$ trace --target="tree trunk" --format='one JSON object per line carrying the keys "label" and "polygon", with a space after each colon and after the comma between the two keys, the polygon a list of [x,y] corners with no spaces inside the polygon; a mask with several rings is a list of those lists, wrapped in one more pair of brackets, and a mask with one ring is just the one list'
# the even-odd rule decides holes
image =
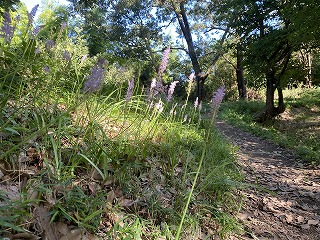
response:
{"label": "tree trunk", "polygon": [[[196,78],[197,89],[197,93],[198,101],[201,102],[204,96],[204,85],[205,81],[209,75],[212,68],[219,58],[223,53],[222,47],[218,51],[213,59],[211,68],[210,66],[205,73],[203,73],[199,63],[198,57],[196,53],[194,43],[192,37],[191,31],[187,17],[186,13],[185,4],[183,0],[178,4],[173,4],[174,11],[178,21],[179,25],[187,44],[188,48],[188,54],[191,60],[193,68]],[[219,46],[220,48],[228,35],[230,27],[227,27],[220,41]]]}
{"label": "tree trunk", "polygon": [[267,85],[266,94],[266,107],[265,112],[266,118],[273,118],[275,115],[274,95],[275,89],[274,84],[274,80],[275,74],[274,70],[269,69],[267,73],[266,74]]}
{"label": "tree trunk", "polygon": [[188,53],[192,63],[193,68],[195,72],[197,88],[197,94],[198,100],[200,103],[203,99],[203,94],[204,80],[202,76],[201,71],[200,65],[196,54],[194,45],[189,24],[186,14],[185,8],[183,2],[181,2],[179,6],[180,10],[176,9],[175,12],[177,18],[181,29],[188,46]]}
{"label": "tree trunk", "polygon": [[241,99],[246,99],[247,97],[246,86],[245,86],[243,70],[243,66],[242,64],[243,60],[243,56],[240,43],[239,45],[238,43],[237,48],[237,61],[236,72],[237,82],[239,97]]}
{"label": "tree trunk", "polygon": [[309,50],[306,54],[307,62],[306,66],[307,70],[307,73],[305,78],[306,86],[310,88],[312,87],[312,55],[310,51]]}
{"label": "tree trunk", "polygon": [[312,54],[310,50],[306,49],[301,49],[299,54],[300,58],[299,58],[301,63],[304,67],[305,71],[306,71],[305,75],[304,79],[305,77],[304,85],[309,88],[313,87],[312,86]]}
{"label": "tree trunk", "polygon": [[[280,85],[280,83],[279,79],[277,79],[275,70],[271,68],[269,68],[266,74],[267,85],[266,94],[266,102],[265,111],[259,115],[258,114],[257,118],[254,120],[261,123],[271,119],[285,111],[285,107],[282,89]],[[274,103],[274,98],[276,88],[278,92],[278,106],[276,107]]]}
{"label": "tree trunk", "polygon": [[[281,84],[281,80],[286,70],[291,56],[292,50],[291,46],[286,42],[281,42],[274,52],[268,60],[266,71],[267,88],[266,91],[266,105],[265,112],[259,115],[255,120],[258,122],[263,122],[271,119],[285,111],[285,106],[284,102],[282,89]],[[278,105],[279,106],[275,107],[274,102],[274,93],[277,88],[278,92]]]}
{"label": "tree trunk", "polygon": [[283,113],[285,110],[285,106],[284,101],[282,88],[279,85],[277,89],[278,91],[278,106],[276,110],[277,110],[277,114]]}

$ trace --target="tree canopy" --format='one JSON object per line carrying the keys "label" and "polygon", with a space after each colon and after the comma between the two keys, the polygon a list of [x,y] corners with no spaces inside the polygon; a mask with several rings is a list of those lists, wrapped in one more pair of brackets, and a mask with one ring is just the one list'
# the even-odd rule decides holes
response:
{"label": "tree canopy", "polygon": [[[196,1],[188,0],[182,1],[170,0],[166,1],[154,0],[83,0],[79,1],[69,0],[71,6],[65,7],[46,8],[37,21],[42,24],[42,31],[38,34],[46,39],[49,35],[54,39],[54,34],[58,34],[59,30],[64,23],[68,23],[70,29],[78,29],[82,34],[91,56],[105,55],[109,62],[133,61],[143,63],[142,76],[147,76],[144,82],[151,82],[152,75],[158,72],[162,52],[169,46],[175,53],[176,62],[180,62],[180,68],[174,67],[170,73],[171,81],[177,80],[182,73],[185,80],[190,73],[194,73],[197,85],[195,91],[199,101],[206,97],[205,90],[206,83],[214,81],[216,66],[218,61],[231,65],[234,72],[235,80],[240,98],[246,98],[246,85],[264,86],[266,90],[266,108],[260,119],[262,121],[272,117],[284,111],[285,107],[282,97],[282,89],[293,81],[300,81],[312,86],[312,77],[317,77],[317,55],[320,43],[320,28],[319,24],[320,12],[319,3],[314,0],[292,0],[288,1],[280,0],[273,1],[267,0],[216,0],[210,1],[202,0]],[[7,9],[14,6],[19,1],[7,1],[0,7]],[[168,37],[167,28],[174,29],[176,35]],[[298,66],[302,73],[294,73],[292,66]],[[278,94],[278,105],[275,105],[275,98]],[[229,57],[220,58],[227,53]],[[304,73],[304,80],[299,80]],[[173,71],[184,71],[178,73]]]}

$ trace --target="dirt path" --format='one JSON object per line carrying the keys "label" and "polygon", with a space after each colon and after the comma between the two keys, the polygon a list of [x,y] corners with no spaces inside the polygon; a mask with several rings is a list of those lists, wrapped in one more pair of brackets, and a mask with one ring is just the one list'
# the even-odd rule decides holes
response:
{"label": "dirt path", "polygon": [[320,166],[314,167],[309,166],[298,159],[293,152],[282,148],[268,141],[262,139],[223,122],[219,121],[216,124],[219,130],[234,144],[239,146],[238,159],[239,164],[243,169],[248,184],[256,184],[260,187],[253,186],[243,190],[243,193],[245,197],[242,210],[238,216],[245,225],[246,234],[231,239],[255,239],[264,240],[268,239],[291,240],[320,240]]}

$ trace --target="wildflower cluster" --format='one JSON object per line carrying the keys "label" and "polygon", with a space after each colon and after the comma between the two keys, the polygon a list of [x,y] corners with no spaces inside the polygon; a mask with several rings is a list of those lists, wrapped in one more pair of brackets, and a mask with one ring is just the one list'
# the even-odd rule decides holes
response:
{"label": "wildflower cluster", "polygon": [[197,108],[199,104],[198,97],[196,97],[196,99],[194,103],[194,108],[196,109]]}
{"label": "wildflower cluster", "polygon": [[60,30],[61,32],[65,30],[66,29],[68,25],[67,26],[67,22],[63,22],[61,25]]}
{"label": "wildflower cluster", "polygon": [[167,101],[170,101],[174,92],[176,86],[178,82],[179,81],[173,81],[170,85],[168,92],[167,99]]}
{"label": "wildflower cluster", "polygon": [[100,58],[97,63],[91,70],[91,74],[87,77],[87,81],[84,83],[83,92],[90,93],[95,92],[101,89],[104,79],[104,75],[105,71],[104,66],[105,60],[101,58]]}
{"label": "wildflower cluster", "polygon": [[28,17],[29,25],[31,25],[38,9],[39,8],[39,4],[38,4],[34,6],[30,12],[29,14],[28,12]]}
{"label": "wildflower cluster", "polygon": [[54,40],[50,40],[50,39],[46,41],[45,46],[48,51],[52,48],[53,48],[55,44]]}
{"label": "wildflower cluster", "polygon": [[195,73],[191,73],[188,79],[187,94],[189,96],[191,92],[193,84],[194,74]]}
{"label": "wildflower cluster", "polygon": [[149,101],[156,96],[159,92],[162,93],[163,91],[163,86],[161,82],[162,81],[160,81],[155,78],[153,78],[151,82],[150,88],[148,94],[147,100]]}
{"label": "wildflower cluster", "polygon": [[66,61],[71,61],[71,55],[69,51],[65,50],[63,53],[62,58]]}
{"label": "wildflower cluster", "polygon": [[165,70],[166,70],[169,58],[169,54],[171,50],[170,47],[167,47],[165,50],[163,55],[161,64],[159,68],[158,73],[159,77],[161,77]]}
{"label": "wildflower cluster", "polygon": [[3,23],[1,29],[2,33],[0,36],[4,38],[7,43],[10,43],[14,33],[15,28],[12,26],[12,22],[10,14],[7,12],[5,12],[3,16]]}
{"label": "wildflower cluster", "polygon": [[211,108],[212,112],[216,112],[218,109],[224,97],[225,93],[225,86],[221,86],[213,95],[211,102]]}
{"label": "wildflower cluster", "polygon": [[43,27],[44,26],[40,25],[36,27],[35,27],[32,32],[32,36],[35,36],[33,37],[37,36],[40,31]]}

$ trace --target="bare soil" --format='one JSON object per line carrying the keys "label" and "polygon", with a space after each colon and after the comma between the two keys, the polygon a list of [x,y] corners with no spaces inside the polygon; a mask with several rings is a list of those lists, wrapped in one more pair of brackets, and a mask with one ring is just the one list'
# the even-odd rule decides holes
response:
{"label": "bare soil", "polygon": [[239,146],[238,157],[238,163],[243,170],[248,187],[241,190],[244,197],[242,209],[238,216],[239,220],[244,224],[245,233],[241,235],[231,237],[231,239],[253,239],[264,240],[269,239],[278,240],[320,240],[320,166],[309,165],[301,159],[292,151],[281,147],[273,143],[243,131],[222,121],[216,123],[217,128],[235,145]]}

